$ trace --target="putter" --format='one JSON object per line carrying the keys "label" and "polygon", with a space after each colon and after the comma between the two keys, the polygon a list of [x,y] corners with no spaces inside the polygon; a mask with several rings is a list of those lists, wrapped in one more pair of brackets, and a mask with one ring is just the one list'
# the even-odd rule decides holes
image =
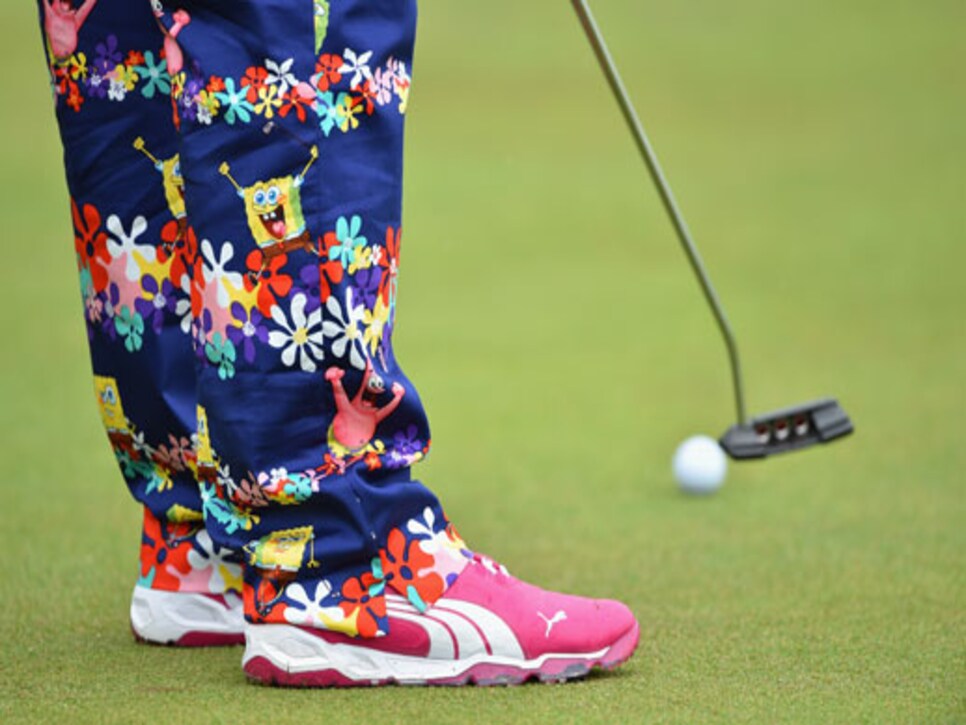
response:
{"label": "putter", "polygon": [[854,429],[849,417],[836,400],[827,398],[748,418],[746,414],[742,374],[736,339],[721,303],[640,120],[633,106],[601,33],[585,0],[571,0],[576,12],[626,121],[677,234],[678,238],[715,318],[728,352],[738,421],[724,433],[719,441],[726,453],[735,460],[754,459],[806,448],[818,443],[826,443],[850,434]]}

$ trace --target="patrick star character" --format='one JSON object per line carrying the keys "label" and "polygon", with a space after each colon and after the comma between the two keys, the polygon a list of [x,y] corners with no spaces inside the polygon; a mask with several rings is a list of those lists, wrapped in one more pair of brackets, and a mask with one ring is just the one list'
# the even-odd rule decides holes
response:
{"label": "patrick star character", "polygon": [[331,438],[352,453],[360,452],[367,446],[375,435],[376,427],[398,407],[405,393],[404,387],[399,382],[392,384],[393,399],[380,409],[376,400],[385,392],[385,383],[368,362],[362,383],[354,399],[350,400],[344,389],[342,381],[345,371],[337,367],[331,367],[326,371],[325,378],[332,384],[337,410],[330,433]]}
{"label": "patrick star character", "polygon": [[97,0],[84,0],[80,6],[75,8],[72,0],[44,0],[44,27],[53,57],[57,60],[63,61],[73,55],[77,48],[79,31],[96,4]]}
{"label": "patrick star character", "polygon": [[177,36],[191,21],[190,15],[182,9],[175,11],[172,16],[173,24],[170,29],[165,28],[161,22],[164,12],[160,0],[152,0],[153,11],[164,33],[164,51],[169,74],[176,75],[182,70],[184,63],[183,53],[176,40]]}

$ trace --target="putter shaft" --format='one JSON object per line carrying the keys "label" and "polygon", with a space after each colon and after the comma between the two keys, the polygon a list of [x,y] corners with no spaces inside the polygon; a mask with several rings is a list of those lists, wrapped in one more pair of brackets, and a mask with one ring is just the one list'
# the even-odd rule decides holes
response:
{"label": "putter shaft", "polygon": [[745,407],[742,373],[736,339],[721,302],[706,270],[700,255],[640,120],[635,110],[602,35],[585,0],[572,0],[576,12],[640,151],[694,273],[711,308],[726,345],[731,368],[738,424],[743,426],[747,421]]}

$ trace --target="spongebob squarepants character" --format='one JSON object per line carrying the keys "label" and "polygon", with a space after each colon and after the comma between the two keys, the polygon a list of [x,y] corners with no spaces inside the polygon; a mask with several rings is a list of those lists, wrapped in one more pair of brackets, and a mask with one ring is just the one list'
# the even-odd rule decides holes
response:
{"label": "spongebob squarepants character", "polygon": [[317,145],[310,148],[311,158],[299,175],[260,181],[244,188],[231,176],[229,164],[223,163],[219,170],[234,186],[238,195],[244,202],[249,229],[255,242],[262,253],[263,267],[273,258],[297,249],[302,249],[318,255],[317,246],[306,227],[301,204],[300,190],[307,172],[319,157]]}
{"label": "spongebob squarepants character", "polygon": [[122,449],[133,452],[133,432],[124,412],[119,393],[116,379],[112,377],[94,375],[94,381],[95,389],[102,420],[111,442],[115,450]]}
{"label": "spongebob squarepants character", "polygon": [[[176,242],[184,239],[187,227],[187,221],[184,180],[182,176],[179,153],[166,160],[159,160],[146,148],[143,138],[139,137],[134,140],[133,146],[136,150],[140,151],[152,161],[156,170],[162,175],[163,185],[166,201],[171,213],[178,225],[178,229]],[[172,249],[166,249],[170,253]]]}
{"label": "spongebob squarepants character", "polygon": [[261,616],[265,616],[280,598],[285,586],[292,581],[301,566],[307,547],[310,551],[310,558],[306,565],[311,569],[319,566],[314,556],[314,529],[310,526],[275,531],[244,547],[249,565],[261,569],[263,574],[262,581],[254,592],[254,602],[256,610]]}

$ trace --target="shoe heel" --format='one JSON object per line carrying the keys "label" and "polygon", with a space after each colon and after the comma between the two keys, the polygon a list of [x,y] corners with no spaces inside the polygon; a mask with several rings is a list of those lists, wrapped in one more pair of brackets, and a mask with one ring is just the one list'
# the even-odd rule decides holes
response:
{"label": "shoe heel", "polygon": [[240,597],[232,593],[223,595],[157,590],[136,586],[132,596],[130,611],[131,628],[135,638],[141,642],[185,647],[230,646],[244,643],[244,621]]}

